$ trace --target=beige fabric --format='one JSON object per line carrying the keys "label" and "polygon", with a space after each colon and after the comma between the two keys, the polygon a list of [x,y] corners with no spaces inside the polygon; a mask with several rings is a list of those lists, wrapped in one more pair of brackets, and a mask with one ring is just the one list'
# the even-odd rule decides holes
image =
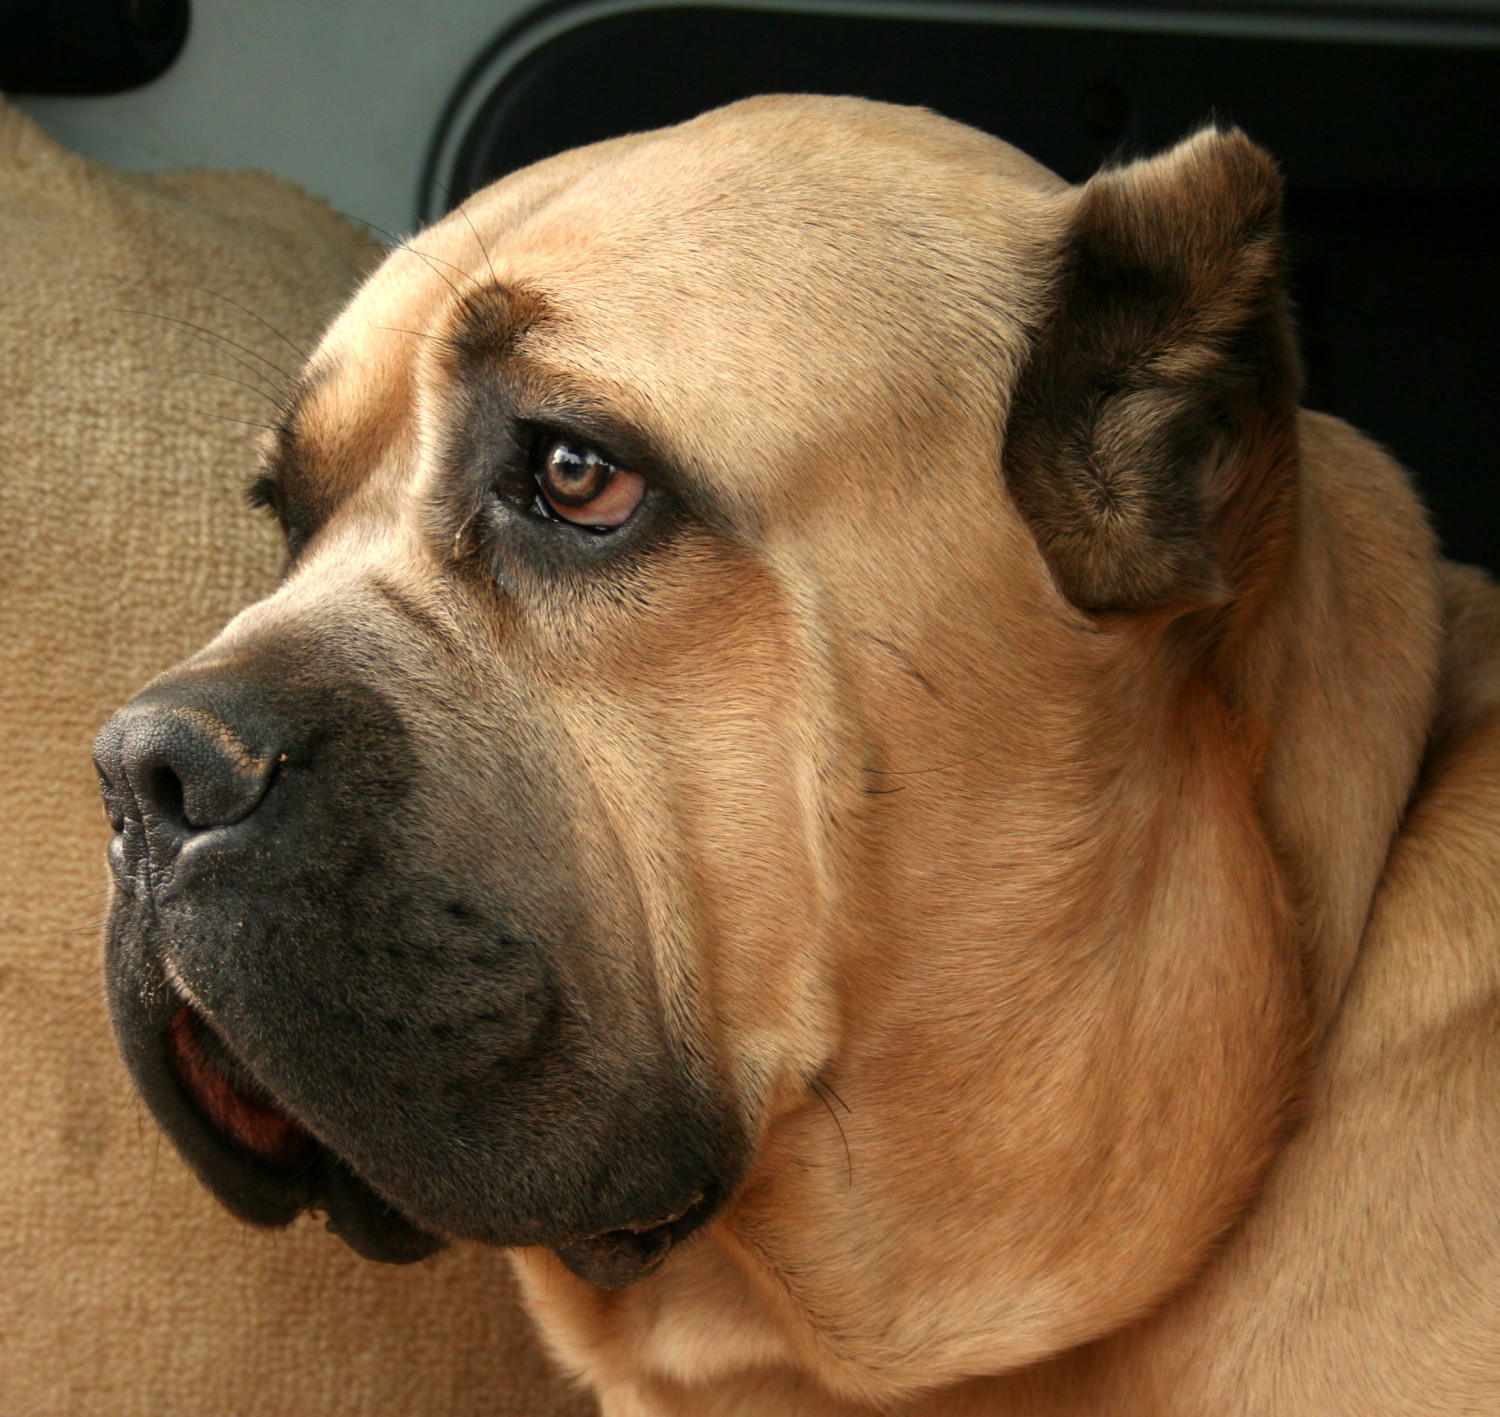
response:
{"label": "beige fabric", "polygon": [[[4,1417],[189,1417],[543,1414],[587,1411],[549,1372],[518,1309],[506,1262],[496,1254],[450,1252],[408,1269],[366,1264],[306,1217],[288,1232],[257,1234],[218,1210],[142,1113],[115,1058],[100,994],[98,926],[104,899],[106,829],[88,760],[91,737],[110,711],[271,583],[280,556],[274,532],[239,495],[251,469],[253,429],[209,415],[256,421],[270,405],[243,383],[271,388],[298,357],[257,315],[304,346],[374,252],[346,222],[304,194],[267,175],[194,173],[126,179],[62,151],[19,113],[0,104],[0,813],[0,1407]],[[162,315],[217,331],[243,351],[168,322]]]}

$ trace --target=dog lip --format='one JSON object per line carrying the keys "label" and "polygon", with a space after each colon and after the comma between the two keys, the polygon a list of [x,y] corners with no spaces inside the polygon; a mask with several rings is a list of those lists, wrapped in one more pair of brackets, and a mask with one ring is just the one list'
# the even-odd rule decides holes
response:
{"label": "dog lip", "polygon": [[321,1202],[327,1214],[327,1228],[363,1258],[382,1263],[402,1265],[423,1260],[445,1246],[444,1239],[409,1220],[398,1208],[386,1201],[334,1154],[323,1147],[325,1159]]}
{"label": "dog lip", "polygon": [[623,1234],[643,1234],[670,1226],[681,1219],[690,1211],[702,1203],[704,1197],[701,1192],[696,1194],[684,1205],[672,1213],[658,1220],[623,1225],[583,1237],[583,1242],[594,1242],[609,1236]]}
{"label": "dog lip", "polygon": [[[200,1131],[225,1160],[250,1169],[276,1187],[285,1185],[302,1194],[289,1211],[268,1223],[287,1224],[300,1210],[325,1210],[328,1230],[366,1259],[404,1265],[430,1256],[446,1241],[409,1219],[329,1147],[291,1117],[243,1063],[192,1001],[173,987],[173,1006],[161,1034],[168,1075],[197,1118]],[[718,1186],[708,1185],[694,1190],[668,1213],[605,1228],[555,1246],[555,1253],[574,1274],[601,1288],[619,1290],[652,1274],[673,1248],[701,1225],[717,1206]],[[493,1244],[537,1243],[534,1238],[482,1236]],[[245,1211],[210,1180],[211,1187],[239,1214]]]}
{"label": "dog lip", "polygon": [[684,1206],[664,1219],[628,1224],[585,1236],[554,1248],[554,1253],[575,1276],[597,1287],[611,1290],[622,1289],[642,1280],[659,1268],[671,1250],[707,1220],[718,1204],[711,1189],[695,1194]]}
{"label": "dog lip", "polygon": [[266,1091],[250,1077],[191,1003],[180,1000],[165,1029],[165,1053],[169,1071],[180,1092],[194,1109],[212,1140],[223,1150],[250,1163],[258,1171],[288,1178],[306,1191],[305,1202],[271,1223],[287,1223],[300,1209],[324,1208],[329,1230],[367,1260],[403,1265],[428,1257],[444,1244],[442,1238],[415,1225],[370,1187],[338,1157],[280,1109]]}
{"label": "dog lip", "polygon": [[203,1114],[215,1132],[263,1162],[282,1165],[298,1160],[313,1140],[296,1123],[282,1113],[259,1088],[241,1077],[231,1078],[220,1057],[217,1064],[210,1054],[216,1053],[215,1040],[205,1020],[190,1004],[184,1003],[175,1012],[167,1028],[167,1056],[177,1081]]}

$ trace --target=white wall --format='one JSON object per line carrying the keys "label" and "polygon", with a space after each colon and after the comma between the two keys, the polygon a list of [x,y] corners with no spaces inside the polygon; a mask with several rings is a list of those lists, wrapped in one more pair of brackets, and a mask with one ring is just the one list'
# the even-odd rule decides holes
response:
{"label": "white wall", "polygon": [[291,178],[355,217],[397,233],[412,229],[420,173],[443,107],[476,54],[524,9],[528,0],[431,0],[417,5],[393,0],[194,0],[192,26],[185,48],[170,71],[145,89],[114,96],[84,99],[22,98],[15,100],[65,144],[123,168],[150,170],[176,166],[257,167]]}

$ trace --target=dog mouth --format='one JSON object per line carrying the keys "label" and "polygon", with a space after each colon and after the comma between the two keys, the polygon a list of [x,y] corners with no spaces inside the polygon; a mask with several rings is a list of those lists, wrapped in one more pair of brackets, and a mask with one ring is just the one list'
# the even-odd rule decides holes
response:
{"label": "dog mouth", "polygon": [[[196,1008],[179,997],[163,1034],[166,1071],[182,1106],[206,1137],[177,1136],[190,1163],[233,1212],[255,1224],[286,1224],[303,1210],[323,1210],[328,1229],[366,1259],[403,1265],[428,1257],[446,1241],[407,1218],[298,1121],[286,1113]],[[603,1289],[621,1289],[648,1276],[718,1208],[718,1190],[708,1185],[666,1215],[597,1232],[549,1246],[567,1268],[580,1279]]]}
{"label": "dog mouth", "polygon": [[[163,1040],[167,1070],[182,1103],[220,1154],[209,1157],[202,1146],[183,1147],[191,1164],[234,1213],[256,1224],[285,1224],[303,1210],[324,1210],[329,1230],[366,1259],[403,1265],[428,1257],[444,1244],[442,1238],[412,1223],[293,1118],[286,1114],[193,1006],[182,1000],[169,1019]],[[248,1193],[255,1193],[255,1203],[245,1203]]]}
{"label": "dog mouth", "polygon": [[166,1054],[176,1080],[220,1138],[262,1162],[279,1167],[306,1163],[318,1145],[308,1133],[277,1109],[271,1100],[190,1005],[182,1004],[167,1025]]}

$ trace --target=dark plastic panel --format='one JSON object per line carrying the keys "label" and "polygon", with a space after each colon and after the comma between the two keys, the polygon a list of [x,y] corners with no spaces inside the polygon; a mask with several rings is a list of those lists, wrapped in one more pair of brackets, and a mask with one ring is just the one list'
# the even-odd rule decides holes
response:
{"label": "dark plastic panel", "polygon": [[160,76],[172,64],[185,43],[190,21],[190,0],[0,0],[0,90],[13,94],[86,96],[113,93],[139,87]]}

